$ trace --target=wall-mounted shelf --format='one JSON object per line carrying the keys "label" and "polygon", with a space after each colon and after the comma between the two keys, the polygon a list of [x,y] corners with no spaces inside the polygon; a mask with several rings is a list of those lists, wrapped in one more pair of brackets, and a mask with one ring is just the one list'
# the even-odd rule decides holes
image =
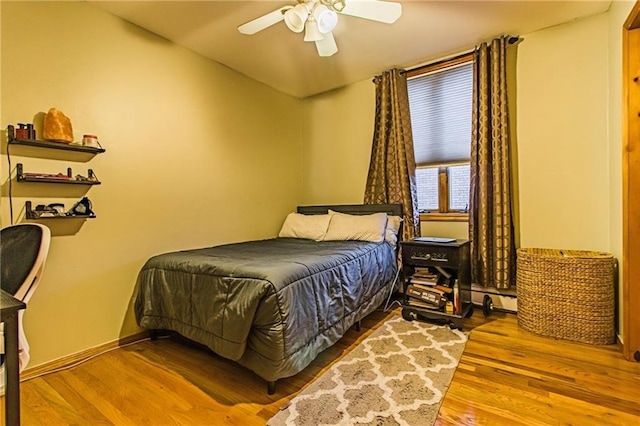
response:
{"label": "wall-mounted shelf", "polygon": [[[16,138],[16,130],[11,124],[7,128],[7,144],[6,149],[7,155],[10,159],[9,148],[15,146],[19,156],[46,158],[53,160],[80,161],[84,162],[89,161],[94,155],[106,152],[103,148],[45,140],[35,140],[35,132],[29,132],[30,138],[24,138],[23,133],[18,133],[22,138]],[[47,205],[39,205],[34,209],[31,201],[26,201],[24,219],[29,220],[54,220],[58,221],[63,220],[77,228],[73,234],[82,226],[84,220],[97,218],[92,210],[90,201],[87,197],[83,197],[70,209],[65,211],[63,203],[55,203]],[[85,191],[80,185],[87,187],[101,184],[92,169],[88,169],[88,176],[77,175],[73,176],[71,168],[67,168],[67,173],[50,174],[44,173],[25,173],[22,163],[17,163],[16,168],[16,182],[32,196],[38,197],[43,186],[33,185],[23,185],[23,183],[37,183],[70,185]],[[12,196],[12,170],[9,170],[9,200]],[[57,235],[68,235],[69,226],[60,226],[66,229]],[[10,203],[11,224],[13,224],[14,220],[12,203]],[[69,187],[63,191],[59,191],[62,187],[58,186],[57,193],[69,193]],[[85,212],[90,214],[75,214]]]}
{"label": "wall-mounted shelf", "polygon": [[25,216],[27,220],[58,220],[81,219],[93,219],[97,217],[96,215],[67,215],[49,216],[45,216],[43,217],[39,216],[31,217],[27,215]]}
{"label": "wall-mounted shelf", "polygon": [[20,182],[46,183],[86,185],[99,185],[102,183],[96,179],[93,169],[88,169],[88,176],[87,180],[80,180],[73,177],[70,168],[67,169],[67,175],[60,174],[56,175],[39,174],[37,173],[25,173],[22,164],[18,163],[16,166],[17,175],[16,180]]}
{"label": "wall-mounted shelf", "polygon": [[66,219],[92,219],[98,217],[95,215],[69,215],[65,214],[49,215],[42,216],[32,209],[32,205],[31,201],[25,201],[25,218],[29,220],[40,220],[59,219],[57,220]]}
{"label": "wall-mounted shelf", "polygon": [[61,150],[81,152],[96,154],[102,153],[106,151],[105,149],[73,144],[68,144],[59,142],[40,140],[20,139],[16,139],[9,135],[8,143],[14,145],[19,145]]}

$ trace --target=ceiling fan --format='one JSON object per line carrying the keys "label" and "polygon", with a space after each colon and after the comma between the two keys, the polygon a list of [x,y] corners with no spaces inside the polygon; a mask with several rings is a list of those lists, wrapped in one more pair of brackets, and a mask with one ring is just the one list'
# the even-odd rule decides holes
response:
{"label": "ceiling fan", "polygon": [[372,0],[297,0],[297,5],[287,5],[237,27],[240,33],[250,35],[254,34],[283,20],[290,30],[297,33],[305,32],[304,41],[314,41],[320,56],[331,56],[339,51],[332,33],[338,21],[338,14],[347,15],[387,23],[394,23],[402,15],[402,4],[395,2]]}

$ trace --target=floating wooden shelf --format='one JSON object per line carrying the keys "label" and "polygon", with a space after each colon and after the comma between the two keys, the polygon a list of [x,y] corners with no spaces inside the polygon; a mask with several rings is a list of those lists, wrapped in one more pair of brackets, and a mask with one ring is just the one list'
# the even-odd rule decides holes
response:
{"label": "floating wooden shelf", "polygon": [[95,176],[92,169],[88,169],[89,180],[77,180],[70,176],[70,169],[68,169],[68,174],[63,177],[58,178],[54,177],[41,177],[24,175],[23,164],[19,163],[16,165],[17,175],[16,181],[21,182],[48,183],[65,184],[88,185],[99,185],[102,183],[97,180],[90,180]]}
{"label": "floating wooden shelf", "polygon": [[69,215],[47,216],[43,216],[45,217],[37,216],[32,216],[28,215],[27,214],[26,219],[31,220],[46,220],[55,219],[60,220],[67,219],[93,219],[97,217],[96,215]]}
{"label": "floating wooden shelf", "polygon": [[96,154],[102,153],[106,151],[105,149],[86,146],[74,144],[68,144],[60,142],[40,140],[22,139],[9,138],[8,144],[29,146],[70,151],[82,152]]}
{"label": "floating wooden shelf", "polygon": [[[9,156],[10,146],[23,146],[24,148],[17,150],[21,156],[34,156],[38,158],[43,157],[43,150],[53,150],[58,152],[47,154],[47,158],[54,160],[86,161],[93,156],[105,152],[105,148],[79,145],[47,140],[37,140],[34,133],[28,132],[34,139],[16,138],[15,126],[9,125],[7,129],[7,156]],[[66,175],[62,173],[55,174],[41,173],[25,173],[21,162],[16,167],[16,182],[76,185],[98,185],[102,184],[97,178],[92,169],[88,169],[88,174],[86,178],[80,174],[79,179],[73,176],[72,169],[68,167]],[[72,209],[68,211],[89,211],[91,215],[69,214],[63,211],[65,207],[60,203],[61,209],[57,209],[53,204],[48,209],[34,210],[31,201],[25,201],[25,220],[66,220],[75,219],[77,224],[82,225],[80,221],[97,218],[90,208],[90,202],[87,197],[86,201],[89,207],[85,210]],[[12,170],[9,170],[9,194],[11,214],[11,221],[13,224],[13,209],[11,200],[12,194]],[[35,189],[35,185],[30,188]],[[68,235],[64,233],[59,235]]]}
{"label": "floating wooden shelf", "polygon": [[92,219],[98,217],[94,214],[90,215],[70,215],[62,214],[50,216],[41,216],[37,215],[35,211],[32,209],[32,205],[31,201],[25,201],[25,215],[26,219],[31,220],[43,220],[56,219],[60,220],[61,219]]}

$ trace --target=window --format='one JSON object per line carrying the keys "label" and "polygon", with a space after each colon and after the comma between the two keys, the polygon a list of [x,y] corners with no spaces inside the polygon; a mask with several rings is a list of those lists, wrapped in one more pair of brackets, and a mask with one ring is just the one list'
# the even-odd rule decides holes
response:
{"label": "window", "polygon": [[417,170],[416,175],[418,194],[418,206],[423,220],[466,220],[469,204],[471,121],[473,81],[473,55],[469,54],[451,60],[425,66],[408,72],[408,91]]}

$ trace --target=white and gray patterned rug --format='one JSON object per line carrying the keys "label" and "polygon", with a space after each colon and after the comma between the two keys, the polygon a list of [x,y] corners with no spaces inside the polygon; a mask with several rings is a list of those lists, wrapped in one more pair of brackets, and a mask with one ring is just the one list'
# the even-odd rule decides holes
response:
{"label": "white and gray patterned rug", "polygon": [[437,417],[439,408],[462,354],[467,338],[463,332],[445,327],[422,322],[408,322],[397,316],[388,320],[361,343],[295,398],[268,422],[268,426],[366,425],[397,425],[418,426],[432,425]]}

